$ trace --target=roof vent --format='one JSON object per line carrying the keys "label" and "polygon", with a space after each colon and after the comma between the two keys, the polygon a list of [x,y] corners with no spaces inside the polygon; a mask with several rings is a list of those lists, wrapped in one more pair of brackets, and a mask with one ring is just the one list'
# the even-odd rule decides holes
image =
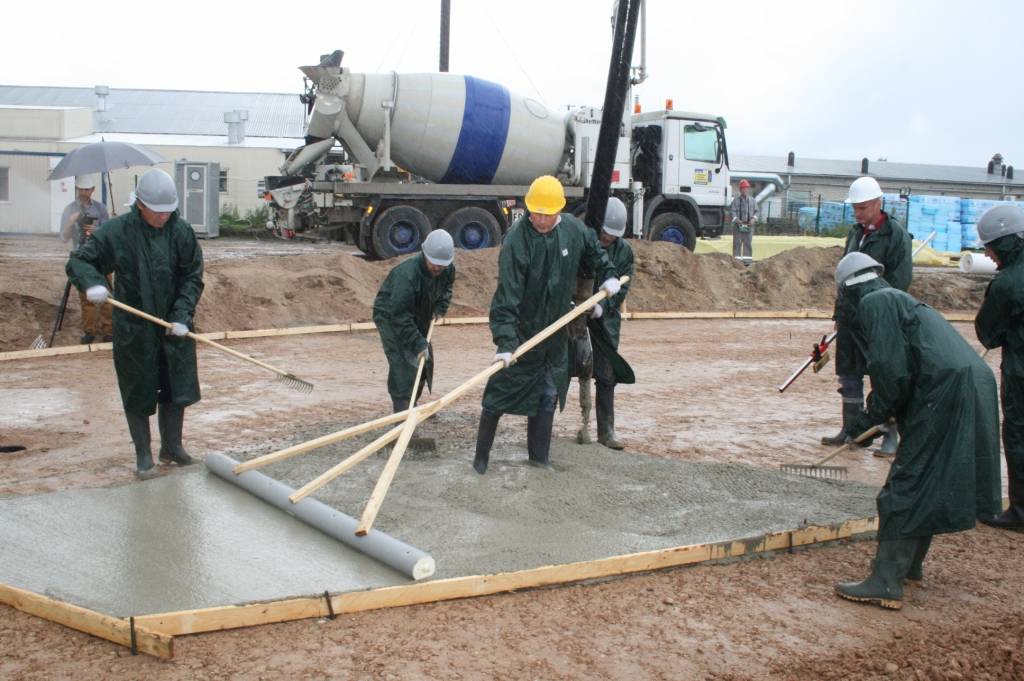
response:
{"label": "roof vent", "polygon": [[792,167],[796,166],[795,165],[795,154],[792,150],[788,154],[787,162],[787,166]]}
{"label": "roof vent", "polygon": [[869,161],[866,157],[862,158],[861,165],[861,174],[866,176],[869,172]]}
{"label": "roof vent", "polygon": [[245,123],[248,119],[248,114],[247,110],[239,110],[235,110],[224,113],[224,121],[228,126],[228,143],[231,145],[237,145],[242,143],[245,138]]}

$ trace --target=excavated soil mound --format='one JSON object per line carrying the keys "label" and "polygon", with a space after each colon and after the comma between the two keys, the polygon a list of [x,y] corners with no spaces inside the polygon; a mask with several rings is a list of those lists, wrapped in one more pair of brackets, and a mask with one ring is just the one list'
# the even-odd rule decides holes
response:
{"label": "excavated soil mound", "polygon": [[[197,326],[204,331],[282,327],[370,320],[375,292],[396,261],[373,262],[340,250],[275,256],[273,243],[264,250],[249,249],[243,257],[216,257],[220,249],[231,248],[230,242],[207,243],[208,256],[205,277],[206,287],[197,314]],[[831,309],[835,297],[832,273],[840,255],[840,248],[796,248],[747,267],[725,254],[696,255],[669,242],[631,242],[636,254],[636,276],[626,305],[630,311],[699,311]],[[0,256],[0,318],[0,351],[26,349],[38,334],[48,338],[64,281],[62,258],[46,256],[11,259]],[[458,253],[458,275],[451,316],[486,316],[497,278],[497,249]],[[911,294],[943,311],[975,311],[981,303],[988,277],[968,277],[952,271],[917,269]],[[74,344],[78,339],[78,301],[73,292],[62,332],[54,345]]]}

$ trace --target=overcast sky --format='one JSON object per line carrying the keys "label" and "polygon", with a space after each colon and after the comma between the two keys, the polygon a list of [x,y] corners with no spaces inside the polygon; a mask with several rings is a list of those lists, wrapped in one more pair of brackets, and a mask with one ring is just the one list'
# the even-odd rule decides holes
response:
{"label": "overcast sky", "polygon": [[[784,154],[791,150],[804,157],[855,159],[884,157],[891,161],[983,166],[996,151],[1024,170],[1023,95],[1020,43],[1024,34],[1024,3],[1018,0],[762,1],[689,2],[685,0],[648,0],[648,81],[635,89],[645,110],[661,108],[668,97],[676,108],[720,114],[727,118],[731,152],[742,154]],[[344,64],[354,71],[436,71],[440,0],[220,3],[211,1],[74,3],[50,1],[7,3],[0,52],[0,84],[135,87],[165,89],[300,92],[302,75],[295,68],[339,47],[345,51]],[[602,104],[609,59],[611,2],[604,0],[452,0],[451,71],[491,79],[558,109],[568,104]]]}

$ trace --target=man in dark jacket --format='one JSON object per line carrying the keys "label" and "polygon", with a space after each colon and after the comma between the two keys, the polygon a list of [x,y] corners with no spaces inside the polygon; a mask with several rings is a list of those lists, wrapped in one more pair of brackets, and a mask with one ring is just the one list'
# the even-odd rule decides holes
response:
{"label": "man in dark jacket", "polygon": [[422,391],[423,386],[431,384],[434,364],[430,345],[426,338],[432,319],[439,319],[445,315],[450,304],[455,275],[453,238],[445,230],[439,229],[431,232],[423,242],[422,253],[412,256],[393,268],[382,284],[374,301],[373,316],[389,364],[388,389],[395,413],[410,408],[410,399],[420,358],[426,358],[420,385],[417,389],[417,398]]}
{"label": "man in dark jacket", "polygon": [[[620,450],[625,446],[615,437],[614,394],[617,378],[610,351],[618,350],[622,320],[620,310],[629,290],[630,282],[623,284],[618,293],[593,307],[588,324],[598,334],[593,345],[593,371],[596,384],[596,411],[598,442],[611,449]],[[602,246],[605,250],[618,278],[634,276],[634,255],[631,247],[623,237],[626,228],[627,210],[621,200],[611,196],[608,201],[603,227],[599,239]]]}
{"label": "man in dark jacket", "polygon": [[614,270],[594,231],[569,214],[559,213],[565,204],[564,192],[558,180],[551,176],[542,176],[533,182],[525,198],[529,215],[516,220],[504,238],[499,257],[499,278],[490,309],[490,326],[497,351],[494,360],[504,362],[505,368],[490,378],[485,389],[473,467],[479,474],[485,474],[500,415],[507,413],[528,416],[527,443],[530,463],[547,467],[555,406],[563,407],[569,383],[568,336],[564,328],[514,362],[513,354],[518,346],[570,311],[571,298],[581,264],[588,266],[609,295],[618,294],[621,287]]}
{"label": "man in dark jacket", "polygon": [[[860,177],[852,183],[846,203],[852,204],[857,223],[850,228],[843,254],[855,252],[865,253],[884,266],[883,278],[892,287],[902,291],[908,290],[912,279],[912,241],[907,231],[882,210],[882,191],[874,177]],[[842,427],[836,436],[821,438],[822,445],[840,446],[861,433],[851,431],[850,423],[860,412],[863,402],[863,377],[865,373],[864,359],[852,339],[847,318],[853,310],[843,301],[841,289],[837,294],[834,315],[837,333],[835,370],[838,376],[839,392],[842,397]],[[896,447],[896,433],[890,428],[880,451],[891,456]]]}
{"label": "man in dark jacket", "polygon": [[871,574],[864,582],[836,584],[838,596],[894,609],[902,607],[903,579],[919,581],[923,578],[922,564],[934,535],[974,528],[976,519],[991,516],[999,506],[998,422],[995,378],[985,362],[938,312],[884,282],[881,265],[866,254],[855,252],[843,257],[836,269],[836,281],[852,311],[847,320],[852,337],[865,358],[872,388],[865,411],[852,421],[853,430],[861,432],[895,418],[901,438],[886,481],[877,499],[879,521],[877,553]]}
{"label": "man in dark jacket", "polygon": [[1008,476],[1009,508],[997,516],[980,519],[986,524],[1005,529],[1024,530],[1024,255],[1024,211],[1013,205],[1003,205],[987,210],[978,223],[979,236],[986,246],[986,254],[997,263],[998,273],[986,290],[985,298],[975,320],[977,338],[987,348],[1002,347],[1001,378],[1001,398],[1003,410],[1002,436]]}
{"label": "man in dark jacket", "polygon": [[92,304],[103,305],[109,296],[106,276],[113,271],[116,299],[173,324],[170,330],[120,310],[113,312],[113,356],[122,402],[136,454],[136,474],[145,480],[158,474],[151,455],[149,416],[157,412],[161,439],[160,462],[187,465],[194,462],[181,443],[185,407],[200,401],[194,340],[187,338],[203,287],[203,255],[191,226],[179,217],[177,194],[173,179],[163,170],[151,169],[140,178],[136,192],[137,200],[129,213],[104,223],[70,259],[66,268],[68,276]]}

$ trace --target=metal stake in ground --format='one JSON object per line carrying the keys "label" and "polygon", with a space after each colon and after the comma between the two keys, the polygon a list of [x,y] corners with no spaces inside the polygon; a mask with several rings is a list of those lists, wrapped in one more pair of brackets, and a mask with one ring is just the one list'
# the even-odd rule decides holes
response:
{"label": "metal stake in ground", "polygon": [[[306,393],[310,392],[314,387],[312,383],[305,381],[290,373],[275,367],[192,332],[187,332],[186,336],[198,342],[204,343],[221,351],[278,374],[287,387]],[[171,323],[130,306],[112,298],[108,297],[107,301],[115,307],[169,329],[173,327]]]}
{"label": "metal stake in ground", "polygon": [[813,464],[780,464],[782,472],[818,478],[845,479],[847,475],[847,468],[838,466],[825,466],[825,464],[839,454],[845,451],[854,445],[865,441],[877,435],[881,430],[881,425],[875,425],[851,441],[837,448],[825,457]]}

